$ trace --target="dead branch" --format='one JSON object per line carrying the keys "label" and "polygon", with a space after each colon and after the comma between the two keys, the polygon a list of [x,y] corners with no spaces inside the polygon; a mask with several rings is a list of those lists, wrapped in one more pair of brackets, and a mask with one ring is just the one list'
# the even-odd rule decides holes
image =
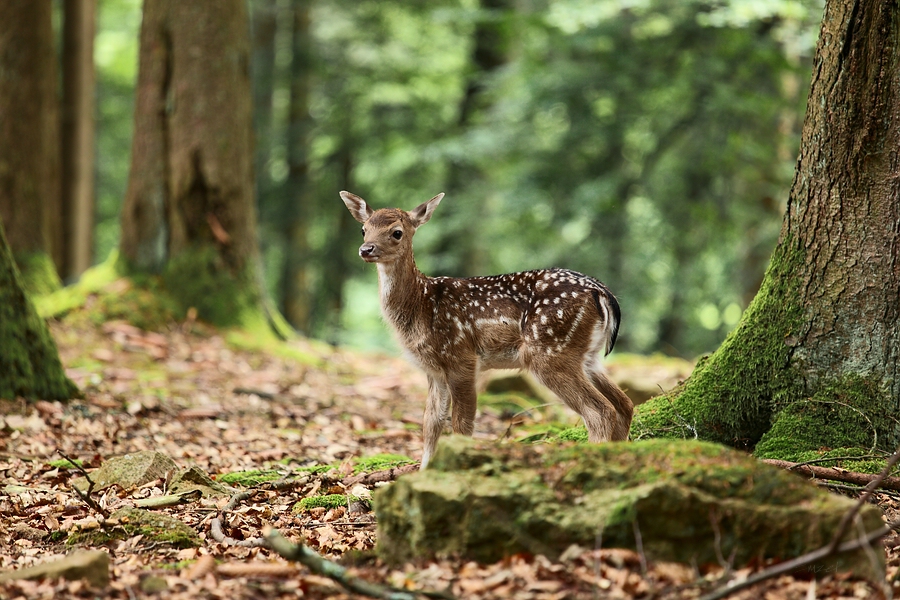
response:
{"label": "dead branch", "polygon": [[98,502],[92,497],[93,490],[95,486],[95,483],[85,469],[78,463],[60,450],[56,452],[65,459],[78,470],[85,478],[88,484],[87,490],[83,492],[73,485],[70,487],[76,494],[87,506],[101,515],[104,519],[108,519],[110,515],[109,511],[100,506]]}
{"label": "dead branch", "polygon": [[326,559],[303,544],[295,544],[286,539],[275,528],[268,528],[263,534],[268,547],[287,560],[299,562],[309,568],[313,573],[327,577],[335,581],[350,592],[374,598],[388,600],[414,600],[418,596],[422,595],[433,598],[441,598],[450,600],[454,597],[446,593],[414,590],[402,591],[368,581],[355,576],[342,566]]}
{"label": "dead branch", "polygon": [[210,536],[217,542],[228,546],[249,547],[265,547],[266,541],[262,538],[251,538],[243,540],[238,540],[225,534],[222,523],[222,515],[234,509],[239,504],[253,495],[254,491],[244,491],[234,494],[218,515],[210,521]]}
{"label": "dead branch", "polygon": [[744,580],[733,582],[722,588],[700,598],[700,600],[720,600],[763,581],[793,572],[807,567],[827,558],[834,553],[851,552],[869,545],[885,536],[891,532],[900,530],[900,519],[893,521],[869,534],[839,545],[835,552],[831,551],[830,545],[818,549],[786,562],[780,563],[757,573]]}
{"label": "dead branch", "polygon": [[340,483],[346,487],[351,487],[356,484],[369,485],[380,482],[392,481],[405,474],[418,471],[420,466],[416,463],[394,467],[390,469],[352,476],[342,479]]}
{"label": "dead branch", "polygon": [[[832,467],[825,467],[772,459],[763,459],[765,463],[794,472],[811,479],[824,479],[866,486],[881,476],[879,475],[855,472]],[[878,487],[893,490],[900,490],[900,477],[893,477],[885,476],[881,479]]]}

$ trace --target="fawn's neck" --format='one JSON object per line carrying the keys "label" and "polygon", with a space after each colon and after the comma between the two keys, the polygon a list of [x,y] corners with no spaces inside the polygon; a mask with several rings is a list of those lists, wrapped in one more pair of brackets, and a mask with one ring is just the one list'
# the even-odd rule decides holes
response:
{"label": "fawn's neck", "polygon": [[417,269],[413,257],[409,255],[391,263],[377,263],[382,311],[386,319],[400,332],[407,335],[412,333],[421,315],[429,278]]}

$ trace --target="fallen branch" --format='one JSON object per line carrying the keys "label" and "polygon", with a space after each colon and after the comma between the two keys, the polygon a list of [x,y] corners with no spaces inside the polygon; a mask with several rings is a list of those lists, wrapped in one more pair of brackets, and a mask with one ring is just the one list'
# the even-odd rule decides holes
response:
{"label": "fallen branch", "polygon": [[421,595],[433,598],[453,599],[451,595],[439,592],[411,590],[407,591],[399,590],[364,580],[352,574],[344,567],[326,559],[303,544],[295,544],[286,539],[275,529],[270,527],[263,533],[268,547],[287,560],[299,562],[316,574],[328,577],[339,584],[350,592],[374,598],[386,600],[412,600]]}
{"label": "fallen branch", "polygon": [[[796,558],[773,566],[748,577],[747,579],[733,582],[722,588],[700,598],[700,600],[720,600],[730,595],[768,579],[791,573],[814,564],[834,554],[829,544],[812,552],[808,553]],[[867,535],[837,546],[836,553],[851,552],[865,547],[882,538],[891,532],[900,530],[900,519],[890,522],[883,527],[872,532]]]}
{"label": "fallen branch", "polygon": [[341,480],[341,484],[347,487],[351,487],[356,484],[371,485],[375,483],[395,480],[400,476],[409,473],[414,472],[419,470],[419,464],[415,463],[391,468],[386,470],[378,471],[366,474],[362,474],[348,477]]}
{"label": "fallen branch", "polygon": [[210,521],[210,536],[217,542],[228,546],[247,547],[262,547],[266,546],[266,541],[262,538],[251,538],[243,540],[238,540],[225,534],[222,523],[221,515],[234,509],[239,504],[253,495],[254,490],[239,492],[233,495],[229,501],[218,515]]}
{"label": "fallen branch", "polygon": [[93,510],[100,514],[104,519],[108,519],[110,515],[109,511],[100,506],[98,502],[92,496],[95,485],[96,485],[82,465],[71,458],[60,450],[56,452],[77,469],[85,478],[88,484],[87,490],[84,493],[72,484],[71,488],[79,498]]}
{"label": "fallen branch", "polygon": [[[812,479],[823,479],[865,486],[878,479],[880,475],[849,471],[832,467],[825,467],[772,459],[763,459],[765,463],[791,471]],[[893,490],[900,490],[900,477],[892,477],[884,476],[878,487]]]}

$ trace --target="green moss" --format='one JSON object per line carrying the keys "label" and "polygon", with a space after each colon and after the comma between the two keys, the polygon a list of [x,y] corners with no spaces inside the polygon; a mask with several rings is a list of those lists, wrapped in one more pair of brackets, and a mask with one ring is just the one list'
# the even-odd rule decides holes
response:
{"label": "green moss", "polygon": [[114,251],[104,262],[89,269],[82,274],[77,283],[58,290],[50,294],[40,296],[35,299],[36,306],[40,315],[45,318],[60,318],[72,310],[84,306],[89,296],[98,292],[121,277],[116,267],[118,254]]}
{"label": "green moss", "polygon": [[739,324],[714,354],[699,363],[688,380],[672,393],[655,398],[636,408],[631,434],[632,439],[651,437],[699,438],[746,448],[752,447],[768,429],[776,407],[785,405],[802,396],[803,382],[790,365],[791,343],[803,324],[804,310],[800,302],[798,270],[804,259],[804,252],[788,237],[776,249],[761,287]]}
{"label": "green moss", "polygon": [[887,414],[882,404],[886,392],[878,385],[860,375],[847,375],[840,379],[825,383],[813,397],[796,400],[783,408],[777,415],[770,429],[757,444],[755,454],[762,458],[773,458],[800,462],[819,457],[831,449],[842,448],[849,452],[872,453],[878,446],[884,449],[885,441],[891,439],[897,423],[893,415]]}
{"label": "green moss", "polygon": [[248,470],[223,474],[217,477],[216,481],[230,485],[239,485],[247,487],[255,486],[265,482],[276,481],[285,478],[285,473],[274,470]]}
{"label": "green moss", "polygon": [[358,501],[360,499],[352,495],[334,494],[327,494],[329,495],[316,496],[304,498],[295,504],[292,510],[295,513],[305,512],[311,509],[320,507],[328,509],[340,507],[346,507],[350,503]]}
{"label": "green moss", "polygon": [[50,532],[49,538],[51,542],[59,542],[66,539],[68,536],[68,532],[59,530],[55,530]]}
{"label": "green moss", "polygon": [[108,288],[97,297],[97,301],[91,308],[90,318],[97,326],[109,320],[124,320],[141,329],[148,331],[158,331],[165,330],[166,326],[184,315],[172,298],[161,286],[157,278],[145,278],[145,281],[130,281],[126,279],[118,280],[114,290]]}
{"label": "green moss", "polygon": [[241,326],[248,312],[260,312],[259,301],[259,294],[253,283],[253,279],[249,272],[232,273],[214,246],[210,245],[202,245],[181,252],[175,256],[170,257],[162,274],[162,279],[166,288],[185,311],[192,307],[196,309],[199,319],[221,326]]}
{"label": "green moss", "polygon": [[377,454],[372,456],[356,458],[354,466],[354,474],[384,470],[400,466],[414,463],[415,461],[405,455],[389,454]]}
{"label": "green moss", "polygon": [[586,428],[582,427],[573,427],[562,430],[556,437],[559,441],[588,442],[588,436]]}
{"label": "green moss", "polygon": [[50,467],[61,469],[73,469],[78,467],[83,466],[84,462],[78,459],[71,461],[67,459],[58,459],[60,460],[55,460],[48,463]]}
{"label": "green moss", "polygon": [[56,400],[67,400],[78,395],[78,389],[66,376],[59,358],[58,350],[46,324],[39,316],[31,300],[24,290],[24,284],[6,240],[5,235],[0,226],[0,398],[9,399],[20,397]]}
{"label": "green moss", "polygon": [[202,541],[194,530],[181,521],[162,513],[126,507],[111,514],[111,520],[118,520],[118,525],[108,527],[104,530],[93,530],[71,534],[66,545],[86,545],[93,546],[102,545],[114,540],[128,539],[139,535],[143,536],[142,544],[163,544],[178,548],[200,547]]}
{"label": "green moss", "polygon": [[51,293],[61,288],[62,284],[53,262],[49,255],[44,252],[32,252],[30,253],[16,253],[14,257],[20,272],[25,290],[30,296],[37,296]]}

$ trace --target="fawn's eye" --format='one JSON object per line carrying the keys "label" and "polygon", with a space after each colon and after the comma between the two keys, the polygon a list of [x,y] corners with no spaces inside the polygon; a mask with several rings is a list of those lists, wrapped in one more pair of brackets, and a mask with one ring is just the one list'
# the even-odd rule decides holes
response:
{"label": "fawn's eye", "polygon": [[363,236],[364,238],[365,234],[365,229],[363,228],[361,228],[361,233]]}
{"label": "fawn's eye", "polygon": [[403,234],[402,230],[396,230],[392,233],[392,237],[397,240],[401,239]]}

